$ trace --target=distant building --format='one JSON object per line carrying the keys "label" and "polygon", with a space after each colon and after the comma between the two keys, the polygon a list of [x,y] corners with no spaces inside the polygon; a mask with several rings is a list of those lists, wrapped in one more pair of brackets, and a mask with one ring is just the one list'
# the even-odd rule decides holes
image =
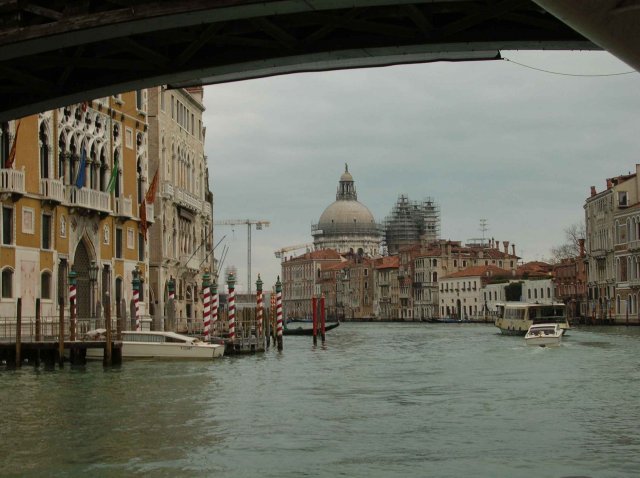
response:
{"label": "distant building", "polygon": [[595,186],[591,186],[591,196],[585,200],[586,252],[586,260],[588,267],[588,315],[594,321],[640,322],[640,309],[638,304],[640,292],[640,199],[638,192],[640,188],[640,164],[636,164],[636,172],[607,179],[605,191],[598,193]]}
{"label": "distant building", "polygon": [[398,255],[394,256],[386,256],[375,259],[373,264],[375,289],[374,294],[374,316],[379,319],[387,320],[399,318],[399,294],[398,271],[400,263]]}
{"label": "distant building", "polygon": [[321,215],[318,223],[312,226],[312,233],[316,250],[325,249],[333,249],[340,253],[353,253],[361,255],[374,256],[379,254],[381,239],[380,227],[375,221],[372,214],[366,206],[358,201],[353,178],[345,164],[345,172],[341,175],[336,196],[336,201],[329,205]]}
{"label": "distant building", "polygon": [[441,317],[447,317],[463,319],[478,319],[484,317],[486,308],[484,290],[486,285],[496,279],[508,279],[511,275],[510,271],[491,265],[483,265],[470,267],[443,277],[440,282],[439,292],[440,296],[440,311]]}
{"label": "distant building", "polygon": [[321,273],[322,267],[326,264],[344,263],[343,257],[336,251],[332,249],[326,249],[309,252],[294,258],[283,261],[281,265],[282,271],[282,283],[283,289],[282,293],[283,313],[286,318],[307,318],[312,316],[312,296],[319,296],[322,292],[322,278]]}

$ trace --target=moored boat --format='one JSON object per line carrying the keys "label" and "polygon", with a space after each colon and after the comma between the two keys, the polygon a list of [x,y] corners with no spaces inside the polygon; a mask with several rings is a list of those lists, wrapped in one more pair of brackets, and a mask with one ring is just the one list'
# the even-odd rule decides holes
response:
{"label": "moored boat", "polygon": [[[283,330],[283,335],[288,336],[302,335],[309,336],[313,335],[313,327],[304,327],[300,326],[295,328],[289,327],[285,327]],[[340,322],[336,322],[334,323],[330,323],[325,326],[325,333],[336,328],[340,325]],[[317,334],[320,335],[321,333],[320,326],[317,329]]]}
{"label": "moored boat", "polygon": [[[224,353],[224,345],[205,342],[197,338],[171,332],[153,331],[122,331],[122,358],[156,358],[179,359],[211,359],[221,357]],[[103,351],[99,349],[87,349],[87,358],[102,358]],[[100,336],[102,331],[97,329],[94,334]]]}
{"label": "moored boat", "polygon": [[535,324],[530,327],[525,335],[525,340],[527,345],[543,346],[541,347],[559,345],[562,339],[563,332],[558,323],[542,323],[540,324]]}
{"label": "moored boat", "polygon": [[565,305],[561,303],[545,304],[518,302],[507,302],[500,306],[500,312],[495,322],[495,326],[499,328],[502,333],[506,335],[515,335],[524,336],[532,325],[543,323],[557,323],[562,331],[570,328],[566,315],[566,310]]}

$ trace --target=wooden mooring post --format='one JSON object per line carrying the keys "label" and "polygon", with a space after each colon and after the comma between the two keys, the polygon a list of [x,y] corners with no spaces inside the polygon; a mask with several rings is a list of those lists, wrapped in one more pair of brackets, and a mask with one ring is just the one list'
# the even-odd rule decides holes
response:
{"label": "wooden mooring post", "polygon": [[15,357],[15,363],[17,367],[21,366],[22,359],[21,354],[21,339],[22,323],[21,319],[22,305],[21,298],[17,298],[16,313],[16,334]]}
{"label": "wooden mooring post", "polygon": [[321,339],[322,343],[324,346],[326,339],[326,332],[325,328],[326,324],[325,301],[325,297],[324,294],[323,294],[320,299],[320,319]]}
{"label": "wooden mooring post", "polygon": [[317,340],[318,318],[318,300],[315,295],[312,298],[312,325],[313,345],[316,346],[317,344]]}
{"label": "wooden mooring post", "polygon": [[58,347],[58,362],[61,369],[64,363],[64,299],[61,295],[59,298],[59,324]]}
{"label": "wooden mooring post", "polygon": [[103,357],[103,366],[112,366],[112,347],[111,314],[111,301],[108,292],[104,294],[106,298],[104,306],[105,322],[105,338],[106,340]]}
{"label": "wooden mooring post", "polygon": [[[36,343],[42,342],[41,319],[41,305],[40,298],[36,298],[35,307],[36,305],[35,314],[36,312],[35,323],[35,339]],[[35,351],[34,350],[35,356],[35,366],[39,368],[40,362],[40,347],[37,347]]]}

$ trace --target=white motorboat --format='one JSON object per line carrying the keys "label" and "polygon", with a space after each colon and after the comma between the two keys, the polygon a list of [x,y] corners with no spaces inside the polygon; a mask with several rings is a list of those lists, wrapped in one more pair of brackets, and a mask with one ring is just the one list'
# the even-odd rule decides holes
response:
{"label": "white motorboat", "polygon": [[[205,342],[197,338],[171,332],[153,331],[122,331],[122,358],[144,358],[209,359],[221,357],[224,353],[224,345]],[[102,358],[103,351],[99,349],[87,349],[87,358]],[[104,333],[103,328],[87,334],[89,338],[95,340],[97,336],[102,338]]]}
{"label": "white motorboat", "polygon": [[525,335],[525,340],[527,345],[546,346],[552,346],[559,345],[562,339],[563,331],[558,323],[541,323],[532,325],[530,327]]}

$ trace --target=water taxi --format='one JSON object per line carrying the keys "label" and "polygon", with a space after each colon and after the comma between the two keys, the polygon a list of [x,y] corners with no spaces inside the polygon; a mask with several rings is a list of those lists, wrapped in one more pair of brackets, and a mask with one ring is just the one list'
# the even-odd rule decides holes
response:
{"label": "water taxi", "polygon": [[[199,359],[211,359],[221,357],[224,353],[224,345],[205,342],[197,338],[171,332],[155,331],[122,331],[122,359],[135,358]],[[87,349],[87,358],[97,358],[102,359],[103,351],[99,349]],[[94,335],[104,334],[104,328],[96,331],[92,331]]]}
{"label": "water taxi", "polygon": [[543,323],[557,323],[563,332],[570,328],[567,318],[565,304],[561,303],[546,304],[517,302],[508,302],[498,305],[498,316],[495,322],[495,326],[505,335],[515,335],[524,336],[532,325]]}
{"label": "water taxi", "polygon": [[547,346],[560,345],[563,333],[563,332],[558,323],[543,323],[539,324],[535,324],[530,327],[525,336],[526,345],[532,345],[544,347]]}

